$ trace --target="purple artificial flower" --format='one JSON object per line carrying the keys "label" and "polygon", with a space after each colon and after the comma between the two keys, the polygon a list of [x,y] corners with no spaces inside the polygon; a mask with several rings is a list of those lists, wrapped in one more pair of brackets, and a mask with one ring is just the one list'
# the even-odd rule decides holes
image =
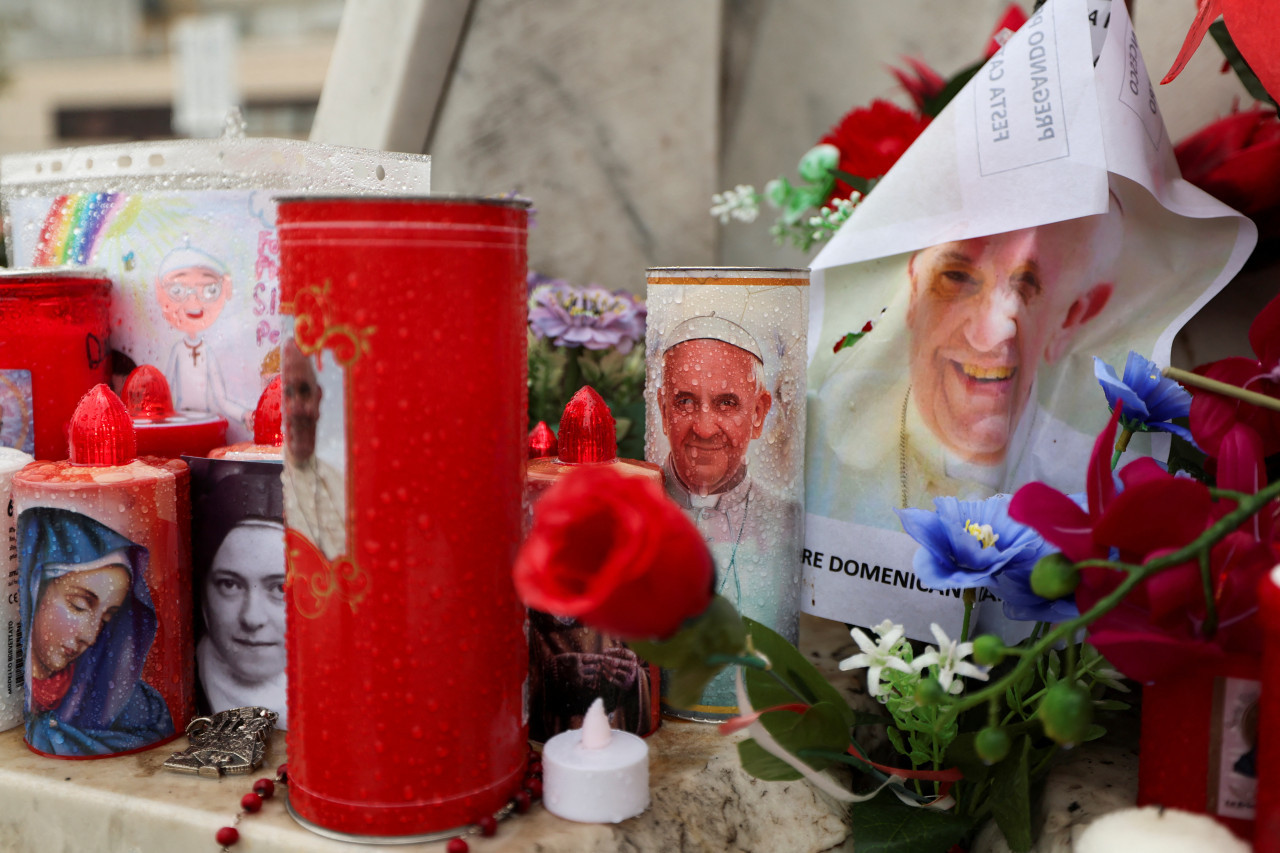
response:
{"label": "purple artificial flower", "polygon": [[610,292],[594,284],[579,289],[560,279],[547,279],[530,272],[529,327],[538,335],[550,339],[556,346],[579,347],[594,350],[616,349],[623,354],[630,352],[633,346],[644,338],[647,309],[643,302],[626,291]]}
{"label": "purple artificial flower", "polygon": [[1099,358],[1094,358],[1095,375],[1103,390],[1110,408],[1114,411],[1117,401],[1123,403],[1120,426],[1129,432],[1150,431],[1164,431],[1176,434],[1194,445],[1194,440],[1188,428],[1169,422],[1175,418],[1189,416],[1192,398],[1190,393],[1176,382],[1163,376],[1158,365],[1131,350],[1126,361],[1123,377],[1118,377],[1114,368]]}
{"label": "purple artificial flower", "polygon": [[905,531],[923,546],[913,556],[913,569],[923,584],[934,589],[985,587],[994,590],[998,576],[1011,572],[1019,575],[1024,568],[1028,578],[1031,569],[1039,559],[1054,550],[1035,530],[1010,518],[1007,511],[1011,496],[997,495],[985,500],[961,500],[945,496],[934,499],[935,512],[916,508],[896,510]]}

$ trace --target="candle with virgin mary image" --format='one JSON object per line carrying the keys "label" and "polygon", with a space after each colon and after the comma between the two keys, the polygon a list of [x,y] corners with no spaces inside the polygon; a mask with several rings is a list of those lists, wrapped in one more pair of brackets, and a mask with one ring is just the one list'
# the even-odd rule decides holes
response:
{"label": "candle with virgin mary image", "polygon": [[69,460],[32,463],[14,476],[13,489],[22,631],[25,640],[26,742],[34,752],[56,758],[97,758],[146,749],[178,736],[193,715],[188,470],[180,459],[134,458],[136,443],[131,420],[122,402],[102,383],[85,395],[71,419]]}
{"label": "candle with virgin mary image", "polygon": [[213,713],[245,706],[265,707],[278,713],[277,728],[287,729],[285,630],[285,561],[281,462],[186,458],[192,472],[193,548],[194,586],[197,615],[196,624],[197,706],[202,713]]}

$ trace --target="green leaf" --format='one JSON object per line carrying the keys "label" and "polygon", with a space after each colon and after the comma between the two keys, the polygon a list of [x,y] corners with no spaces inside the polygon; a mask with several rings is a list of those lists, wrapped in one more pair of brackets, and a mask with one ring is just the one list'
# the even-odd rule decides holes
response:
{"label": "green leaf", "polygon": [[855,853],[945,853],[965,836],[971,828],[970,820],[949,812],[908,806],[887,790],[874,798],[851,806],[852,831]]}
{"label": "green leaf", "polygon": [[871,192],[878,179],[869,179],[854,175],[837,169],[832,169],[832,176],[847,184],[854,190],[864,196]]}
{"label": "green leaf", "polygon": [[[947,748],[944,759],[944,765],[958,767],[963,775],[963,781],[972,784],[974,790],[978,790],[988,775],[990,768],[977,753],[975,743],[978,731],[961,733]],[[1015,726],[1006,729],[1012,739]]]}
{"label": "green leaf", "polygon": [[[771,671],[747,670],[744,674],[746,689],[753,708],[760,709],[796,702],[798,693],[809,704],[828,703],[839,712],[846,728],[852,728],[856,723],[856,717],[841,693],[822,676],[810,661],[780,635],[763,625],[747,617],[742,618],[755,650],[771,662]],[[780,680],[790,686],[790,691]]]}
{"label": "green leaf", "polygon": [[889,727],[885,729],[887,737],[892,747],[900,754],[907,755],[909,751],[906,746],[899,731],[893,727]]}
{"label": "green leaf", "polygon": [[707,660],[714,655],[737,656],[745,649],[746,633],[742,620],[734,606],[721,596],[716,596],[703,614],[686,622],[683,628],[672,637],[663,641],[632,641],[628,644],[641,658],[673,671],[668,682],[668,696],[671,703],[677,706],[695,704],[707,683],[723,668],[724,664],[707,664]]}
{"label": "green leaf", "polygon": [[1131,704],[1120,700],[1094,700],[1094,709],[1100,711],[1125,711],[1130,709]]}
{"label": "green leaf", "polygon": [[977,73],[985,63],[985,59],[963,69],[947,81],[941,92],[924,102],[921,112],[925,115],[931,117],[937,117],[947,105]]}
{"label": "green leaf", "polygon": [[853,727],[877,725],[889,725],[892,721],[890,718],[883,715],[856,710],[852,711],[854,719]]}
{"label": "green leaf", "polygon": [[1105,727],[1097,724],[1091,724],[1087,729],[1085,734],[1082,739],[1082,743],[1098,739],[1105,735],[1107,731]]}
{"label": "green leaf", "polygon": [[1278,106],[1276,100],[1268,93],[1235,44],[1228,30],[1224,20],[1219,20],[1209,26],[1209,32],[1223,52],[1227,60],[1251,96],[1257,100],[1269,103],[1273,106]]}
{"label": "green leaf", "polygon": [[1046,684],[1051,685],[1057,682],[1061,673],[1061,659],[1057,650],[1051,650],[1047,656],[1047,669]]}
{"label": "green leaf", "polygon": [[[781,747],[794,755],[804,750],[815,750],[839,754],[845,752],[849,745],[849,728],[838,708],[827,701],[812,705],[803,715],[788,711],[777,711],[761,715],[760,722]],[[828,758],[814,757],[805,761],[816,770],[824,769],[832,764]]]}
{"label": "green leaf", "polygon": [[993,783],[991,792],[992,814],[1013,853],[1025,853],[1031,849],[1032,843],[1030,785],[1028,768],[1031,738],[1024,735],[1016,740],[1008,758],[992,767]]}
{"label": "green leaf", "polygon": [[803,778],[801,773],[785,762],[765,750],[753,739],[748,739],[738,743],[738,755],[744,771],[756,778],[767,781],[793,781]]}

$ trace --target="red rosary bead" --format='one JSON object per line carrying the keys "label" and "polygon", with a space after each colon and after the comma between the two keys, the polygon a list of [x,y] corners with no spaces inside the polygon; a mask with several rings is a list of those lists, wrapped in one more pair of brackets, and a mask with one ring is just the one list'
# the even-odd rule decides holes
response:
{"label": "red rosary bead", "polygon": [[275,789],[275,784],[271,779],[263,778],[256,781],[253,786],[253,791],[264,799],[269,799],[274,795]]}
{"label": "red rosary bead", "polygon": [[217,832],[215,838],[217,843],[223,847],[227,847],[235,845],[239,840],[239,832],[233,827],[221,827]]}
{"label": "red rosary bead", "polygon": [[263,798],[256,793],[246,793],[241,800],[241,806],[244,811],[251,813],[256,813],[262,808]]}
{"label": "red rosary bead", "polygon": [[495,817],[488,815],[480,817],[477,822],[481,835],[485,837],[491,837],[495,835],[498,827],[498,823]]}
{"label": "red rosary bead", "polygon": [[533,799],[541,798],[543,791],[543,784],[541,779],[529,777],[526,777],[523,783],[523,787]]}
{"label": "red rosary bead", "polygon": [[532,801],[530,794],[524,790],[519,790],[512,796],[515,803],[515,810],[522,814],[527,813],[530,809]]}
{"label": "red rosary bead", "polygon": [[464,839],[455,837],[449,841],[446,848],[447,853],[468,853],[469,849],[469,845]]}

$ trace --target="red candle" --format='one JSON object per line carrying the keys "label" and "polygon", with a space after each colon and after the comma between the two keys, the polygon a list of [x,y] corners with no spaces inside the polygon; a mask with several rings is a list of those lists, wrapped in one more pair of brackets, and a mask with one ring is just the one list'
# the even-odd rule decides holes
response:
{"label": "red candle", "polygon": [[281,409],[282,385],[280,376],[276,375],[261,394],[253,415],[254,438],[252,442],[239,442],[228,446],[216,448],[209,452],[209,458],[244,461],[263,460],[280,460],[282,455],[282,416]]}
{"label": "red candle", "polygon": [[168,383],[163,374],[153,365],[142,365],[135,369],[127,379],[122,390],[122,396],[134,425],[139,455],[175,458],[185,455],[202,457],[212,449],[225,444],[228,425],[226,418],[212,413],[189,411],[175,411]]}
{"label": "red candle", "polygon": [[30,452],[40,459],[60,459],[67,450],[66,426],[81,397],[96,384],[109,381],[110,360],[107,345],[111,284],[104,271],[80,268],[8,269],[0,272],[0,409],[3,413],[0,443]]}
{"label": "red candle", "polygon": [[[581,624],[532,609],[529,613],[530,662],[529,697],[530,739],[543,743],[555,735],[581,726],[588,708],[597,697],[604,700],[611,727],[643,737],[656,733],[661,721],[659,668],[642,660],[619,639]],[[608,465],[624,476],[645,479],[660,487],[663,481],[662,468],[654,463],[617,457],[616,422],[606,402],[592,386],[583,386],[566,405],[560,423],[560,432],[556,454],[529,459],[526,490],[527,524],[531,526],[538,498],[560,479],[582,465]]]}
{"label": "red candle", "polygon": [[1259,586],[1261,621],[1265,631],[1261,673],[1261,692],[1259,708],[1256,805],[1254,835],[1254,850],[1258,853],[1280,853],[1280,565],[1264,576]]}
{"label": "red candle", "polygon": [[[181,735],[194,712],[190,542],[189,474],[181,459],[135,458],[136,440],[130,418],[121,401],[104,384],[93,387],[76,409],[70,425],[70,458],[62,462],[34,462],[13,477],[13,501],[16,520],[22,621],[26,640],[26,740],[32,751],[59,758],[97,758],[149,748]],[[69,607],[80,617],[65,619]]]}
{"label": "red candle", "polygon": [[526,206],[503,200],[369,198],[281,200],[280,211],[282,308],[288,316],[282,336],[286,546],[288,558],[287,624],[290,779],[289,807],[306,826],[344,835],[406,838],[450,831],[496,813],[520,787],[527,750],[523,689],[528,665],[523,612],[509,574],[521,533],[521,500],[526,452]]}

